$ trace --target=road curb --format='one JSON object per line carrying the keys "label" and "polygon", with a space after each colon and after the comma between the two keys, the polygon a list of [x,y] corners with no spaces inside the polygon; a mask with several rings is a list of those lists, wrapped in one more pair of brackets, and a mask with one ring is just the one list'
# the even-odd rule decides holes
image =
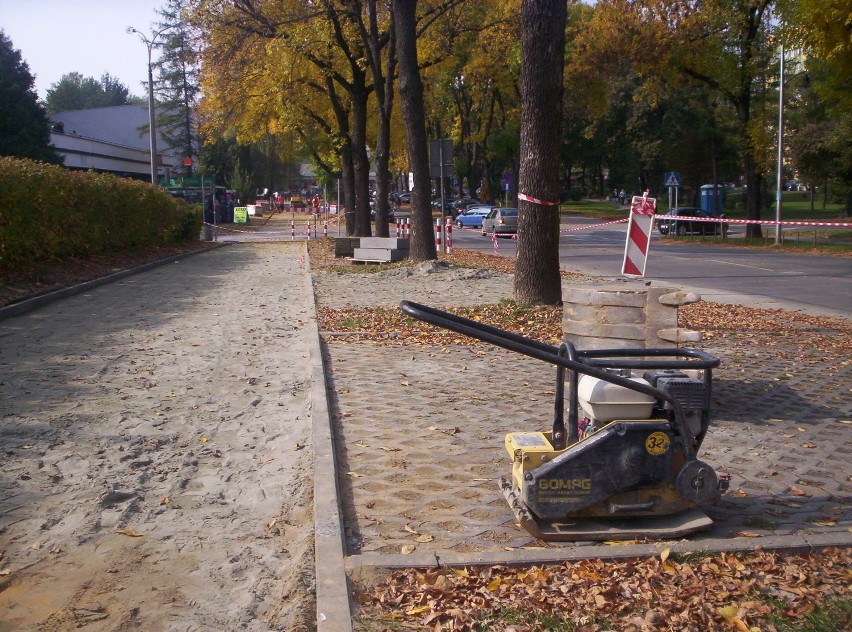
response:
{"label": "road curb", "polygon": [[84,292],[138,273],[150,270],[157,267],[183,259],[190,256],[207,252],[228,245],[224,242],[214,244],[202,249],[181,253],[114,273],[72,286],[37,296],[0,308],[0,321],[33,311],[61,299],[80,294]]}
{"label": "road curb", "polygon": [[692,541],[661,541],[638,544],[608,545],[593,543],[563,546],[553,545],[534,550],[495,551],[472,553],[458,553],[450,551],[444,553],[400,554],[363,554],[347,558],[346,567],[348,571],[372,569],[401,570],[399,569],[481,566],[515,566],[564,563],[591,559],[612,560],[655,557],[666,549],[675,554],[714,553],[743,553],[752,552],[756,549],[803,553],[831,547],[847,548],[852,546],[852,534],[837,533],[806,536],[769,536],[747,539]]}
{"label": "road curb", "polygon": [[337,470],[328,400],[328,389],[316,313],[316,303],[307,245],[305,241],[304,252],[306,271],[305,278],[309,319],[307,326],[312,379],[311,384],[312,436],[313,449],[316,600],[316,612],[317,628],[319,632],[347,632],[352,630],[352,615],[345,564],[345,549],[343,539],[343,520],[340,511],[341,505],[337,485]]}

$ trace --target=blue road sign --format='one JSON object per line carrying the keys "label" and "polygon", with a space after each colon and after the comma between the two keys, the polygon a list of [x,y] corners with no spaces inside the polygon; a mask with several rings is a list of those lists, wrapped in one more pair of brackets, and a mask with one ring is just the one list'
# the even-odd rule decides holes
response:
{"label": "blue road sign", "polygon": [[681,174],[678,172],[666,172],[664,176],[665,188],[679,188],[680,184]]}

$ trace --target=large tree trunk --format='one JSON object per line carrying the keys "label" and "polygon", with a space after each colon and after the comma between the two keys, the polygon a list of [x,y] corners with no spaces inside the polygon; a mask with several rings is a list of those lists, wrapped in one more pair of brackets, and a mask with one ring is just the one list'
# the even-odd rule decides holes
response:
{"label": "large tree trunk", "polygon": [[431,192],[425,118],[422,99],[423,91],[417,60],[416,35],[416,10],[417,0],[394,0],[393,7],[396,24],[397,54],[399,65],[399,92],[406,133],[409,169],[413,172],[414,185],[411,198],[412,220],[412,234],[410,248],[410,258],[415,261],[435,260],[437,256],[432,230],[432,218],[430,202]]}
{"label": "large tree trunk", "polygon": [[543,205],[519,199],[518,252],[514,288],[515,298],[522,303],[561,304],[561,280],[559,266],[559,156],[560,152],[565,34],[567,3],[547,0],[522,0],[522,53],[521,82],[522,98],[519,193],[557,205]]}
{"label": "large tree trunk", "polygon": [[[371,237],[370,211],[369,204],[369,160],[367,156],[366,134],[367,120],[367,91],[353,89],[350,93],[352,100],[352,160],[354,173],[355,191],[355,236],[362,237]],[[352,83],[363,88],[363,80]]]}

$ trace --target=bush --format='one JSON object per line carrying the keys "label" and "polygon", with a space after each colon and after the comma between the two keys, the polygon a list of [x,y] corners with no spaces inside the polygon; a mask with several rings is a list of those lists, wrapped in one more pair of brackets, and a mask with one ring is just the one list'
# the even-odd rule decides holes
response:
{"label": "bush", "polygon": [[96,253],[164,245],[197,238],[201,227],[201,212],[149,183],[119,178],[112,175],[67,170],[61,167],[22,159],[0,157],[0,272],[36,260],[59,260]]}

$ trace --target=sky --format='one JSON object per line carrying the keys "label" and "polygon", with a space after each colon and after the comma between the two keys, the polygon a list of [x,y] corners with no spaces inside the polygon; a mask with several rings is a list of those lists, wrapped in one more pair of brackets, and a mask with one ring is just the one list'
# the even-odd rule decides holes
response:
{"label": "sky", "polygon": [[133,95],[144,97],[147,93],[142,83],[147,80],[147,47],[136,34],[126,34],[126,27],[131,25],[151,38],[153,24],[159,20],[157,11],[165,4],[164,0],[0,0],[0,28],[12,42],[14,48],[20,50],[22,57],[35,77],[35,87],[40,98],[44,98],[47,90],[64,75],[73,72],[98,79],[106,72],[122,82]]}

